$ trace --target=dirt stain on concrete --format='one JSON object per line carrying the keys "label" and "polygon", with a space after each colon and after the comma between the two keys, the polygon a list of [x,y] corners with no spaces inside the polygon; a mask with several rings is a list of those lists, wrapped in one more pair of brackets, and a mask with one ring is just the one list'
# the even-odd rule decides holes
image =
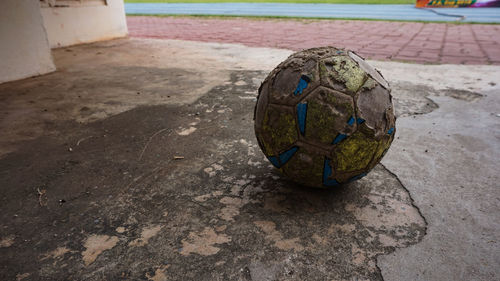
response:
{"label": "dirt stain on concrete", "polygon": [[330,235],[336,233],[334,232],[340,231],[346,234],[348,234],[354,231],[356,228],[354,224],[341,224],[343,225],[336,224],[332,224],[328,229],[327,233]]}
{"label": "dirt stain on concrete", "polygon": [[139,247],[148,244],[149,239],[150,239],[155,236],[160,232],[163,227],[162,225],[152,225],[154,226],[149,226],[142,229],[141,236],[141,237],[134,240],[129,243],[129,246],[134,247]]}
{"label": "dirt stain on concrete", "polygon": [[25,279],[26,278],[27,278],[32,274],[28,273],[21,273],[23,274],[18,274],[16,275],[16,279],[17,281],[21,281]]}
{"label": "dirt stain on concrete", "polygon": [[297,237],[288,239],[284,239],[282,234],[276,230],[276,224],[271,221],[255,221],[254,224],[260,228],[266,235],[266,239],[271,240],[278,249],[284,250],[288,250],[301,251],[305,249],[300,243],[300,238]]}
{"label": "dirt stain on concrete", "polygon": [[58,259],[64,257],[65,254],[71,252],[71,250],[66,247],[59,247],[55,249],[54,250],[47,253],[41,259],[41,260],[50,259],[48,258],[54,259]]}
{"label": "dirt stain on concrete", "polygon": [[10,235],[5,237],[1,239],[0,240],[0,248],[4,248],[9,247],[13,245],[15,240],[15,235]]}
{"label": "dirt stain on concrete", "polygon": [[227,221],[234,221],[234,217],[238,215],[240,212],[240,207],[244,205],[244,201],[240,198],[230,197],[222,197],[224,198],[220,199],[220,203],[224,204],[226,206],[221,209],[221,210],[219,214],[219,217]]}
{"label": "dirt stain on concrete", "polygon": [[198,129],[195,127],[190,127],[186,129],[182,128],[177,132],[178,135],[185,136],[189,135],[196,131]]}
{"label": "dirt stain on concrete", "polygon": [[117,233],[121,233],[120,234],[125,232],[126,230],[126,228],[122,226],[117,227],[115,230]]}
{"label": "dirt stain on concrete", "polygon": [[386,198],[383,204],[380,196],[375,196],[371,195],[368,197],[370,204],[361,208],[350,204],[346,205],[346,210],[353,213],[357,220],[361,221],[365,225],[377,228],[386,227],[393,227],[401,225],[407,225],[410,223],[424,224],[424,221],[419,214],[417,210],[398,200]]}
{"label": "dirt stain on concrete", "polygon": [[182,249],[180,250],[180,254],[186,256],[195,253],[204,256],[208,256],[216,254],[220,251],[220,248],[214,246],[214,245],[227,243],[231,241],[230,237],[224,234],[220,233],[216,233],[213,228],[205,227],[202,231],[198,232],[193,232],[189,233],[188,238],[182,240]]}
{"label": "dirt stain on concrete", "polygon": [[100,254],[105,251],[111,249],[116,246],[119,240],[117,236],[97,235],[92,235],[85,240],[84,247],[87,249],[82,253],[82,257],[85,264],[87,266],[93,263]]}
{"label": "dirt stain on concrete", "polygon": [[147,280],[156,281],[164,281],[168,280],[168,275],[167,277],[166,270],[171,266],[169,265],[165,265],[161,266],[155,270],[154,274],[147,273],[146,276],[149,279]]}

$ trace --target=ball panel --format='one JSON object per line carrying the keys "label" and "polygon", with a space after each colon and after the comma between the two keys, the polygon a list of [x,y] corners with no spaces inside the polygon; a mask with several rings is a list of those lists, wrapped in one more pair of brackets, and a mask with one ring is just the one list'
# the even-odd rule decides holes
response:
{"label": "ball panel", "polygon": [[282,172],[295,182],[305,185],[309,186],[322,187],[323,185],[322,181],[323,173],[323,163],[325,158],[324,154],[318,152],[310,149],[306,146],[301,146],[296,153],[282,168]]}
{"label": "ball panel", "polygon": [[275,167],[280,168],[284,165],[294,156],[298,149],[297,145],[275,156],[269,156],[267,157],[270,161]]}
{"label": "ball panel", "polygon": [[261,85],[259,88],[258,93],[257,101],[254,112],[254,124],[255,130],[260,132],[262,128],[263,119],[265,115],[265,111],[268,105],[269,99],[268,94],[269,96],[269,84],[267,78]]}
{"label": "ball panel", "polygon": [[350,95],[354,95],[367,79],[367,75],[365,71],[361,69],[357,63],[348,56],[343,56],[339,55],[339,56],[328,57],[320,61],[319,66],[321,85],[343,92]]}
{"label": "ball panel", "polygon": [[394,136],[396,127],[395,126],[396,118],[394,112],[394,108],[392,105],[392,97],[390,97],[391,99],[391,107],[385,110],[385,117],[388,130],[388,134]]}
{"label": "ball panel", "polygon": [[301,51],[296,53],[292,55],[293,57],[304,58],[313,58],[318,61],[324,58],[339,55],[345,55],[347,54],[345,50],[336,48],[334,47],[316,47],[318,48],[313,48]]}
{"label": "ball panel", "polygon": [[299,131],[302,136],[305,135],[305,131],[306,121],[308,106],[307,102],[304,102],[297,104],[296,109],[297,118],[299,129]]}
{"label": "ball panel", "polygon": [[292,58],[289,62],[280,66],[280,69],[271,80],[270,94],[269,98],[271,103],[294,106],[310,92],[319,85],[319,79],[317,63],[314,59],[309,59],[307,60],[299,58]]}
{"label": "ball panel", "polygon": [[269,157],[274,155],[274,152],[272,147],[269,142],[265,141],[262,136],[262,133],[259,134],[258,131],[256,131],[257,139],[259,146],[266,157]]}
{"label": "ball panel", "polygon": [[289,149],[298,140],[297,131],[297,127],[294,109],[284,106],[269,104],[267,105],[262,123],[261,136],[260,142],[261,141],[265,149],[266,156],[277,155]]}
{"label": "ball panel", "polygon": [[334,163],[337,174],[352,173],[350,172],[364,171],[370,163],[379,144],[379,142],[358,131],[353,134],[338,144],[334,149],[331,157]]}
{"label": "ball panel", "polygon": [[372,160],[368,168],[370,170],[376,166],[380,161],[385,153],[389,148],[392,142],[393,138],[394,137],[388,135],[383,138],[379,143],[376,149]]}
{"label": "ball panel", "polygon": [[369,170],[368,169],[365,169],[361,170],[353,171],[349,172],[341,173],[336,174],[335,179],[336,179],[338,183],[342,184],[344,183],[348,183],[366,176]]}
{"label": "ball panel", "polygon": [[331,161],[332,160],[327,157],[325,157],[324,162],[323,175],[322,184],[323,182],[323,187],[332,187],[337,186],[340,184],[335,177],[334,168],[331,162]]}
{"label": "ball panel", "polygon": [[354,121],[354,103],[351,97],[324,87],[319,87],[306,98],[307,106],[307,115],[305,125],[305,138],[314,143],[318,143],[326,145],[331,145],[339,134],[348,135],[356,130],[356,124]]}
{"label": "ball panel", "polygon": [[362,58],[355,53],[351,51],[347,52],[351,58],[356,62],[358,63],[359,67],[367,73],[370,77],[376,81],[383,87],[386,89],[389,89],[389,85],[387,81],[385,80],[380,72],[371,66]]}
{"label": "ball panel", "polygon": [[357,116],[362,119],[367,127],[373,130],[376,138],[379,138],[385,135],[393,124],[394,123],[388,115],[392,115],[392,103],[390,94],[388,90],[384,88],[373,79],[369,78],[363,86],[359,93],[355,97],[357,108]]}

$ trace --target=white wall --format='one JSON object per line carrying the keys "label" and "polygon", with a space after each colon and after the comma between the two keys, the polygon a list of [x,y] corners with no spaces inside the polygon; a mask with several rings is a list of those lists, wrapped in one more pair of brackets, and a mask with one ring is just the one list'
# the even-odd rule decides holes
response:
{"label": "white wall", "polygon": [[49,41],[51,47],[59,47],[103,40],[126,36],[128,32],[126,22],[123,0],[107,0],[107,5],[85,5],[70,7],[50,7],[42,6],[41,10]]}
{"label": "white wall", "polygon": [[29,0],[2,0],[0,11],[0,83],[13,80],[19,79],[51,72],[55,70],[47,37],[39,7],[39,1]]}

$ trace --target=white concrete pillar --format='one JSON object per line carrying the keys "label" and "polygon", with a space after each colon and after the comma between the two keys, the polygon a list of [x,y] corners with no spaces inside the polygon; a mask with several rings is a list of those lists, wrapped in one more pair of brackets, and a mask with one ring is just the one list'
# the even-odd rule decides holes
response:
{"label": "white concrete pillar", "polygon": [[40,5],[38,0],[2,0],[0,10],[0,83],[42,74],[54,71],[55,67],[53,62],[49,45],[40,10]]}
{"label": "white concrete pillar", "polygon": [[128,31],[127,27],[123,0],[83,0],[81,1],[49,1],[53,4],[42,3],[42,14],[47,32],[50,45],[53,48],[110,39],[127,36]]}

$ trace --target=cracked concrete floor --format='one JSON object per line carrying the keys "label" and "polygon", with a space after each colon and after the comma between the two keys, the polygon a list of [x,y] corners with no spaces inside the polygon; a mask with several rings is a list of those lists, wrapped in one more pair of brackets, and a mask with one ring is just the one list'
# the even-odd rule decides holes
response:
{"label": "cracked concrete floor", "polygon": [[59,71],[48,75],[0,85],[0,219],[0,279],[9,280],[399,280],[499,280],[499,199],[497,163],[499,156],[499,86],[500,68],[493,66],[430,66],[385,62],[373,62],[392,84],[398,122],[396,139],[382,163],[362,180],[334,190],[313,190],[300,187],[282,177],[271,167],[258,148],[253,132],[252,115],[258,85],[271,69],[291,53],[286,50],[250,48],[239,45],[199,43],[168,40],[125,39],[54,50],[54,57]]}

